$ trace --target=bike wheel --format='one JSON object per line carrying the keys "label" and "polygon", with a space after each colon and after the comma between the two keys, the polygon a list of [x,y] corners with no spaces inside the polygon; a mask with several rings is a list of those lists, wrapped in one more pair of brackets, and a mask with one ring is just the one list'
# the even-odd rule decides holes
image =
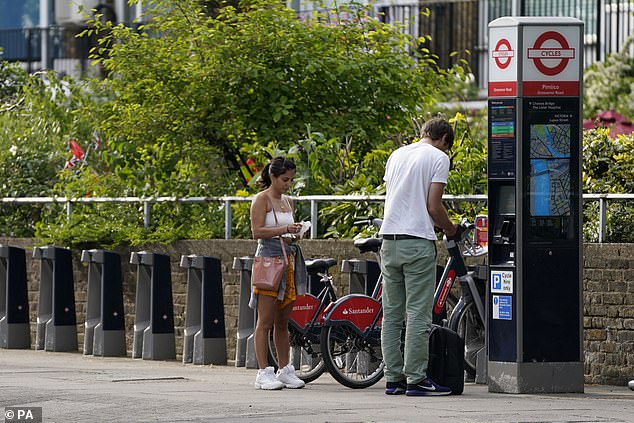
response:
{"label": "bike wheel", "polygon": [[[294,329],[289,328],[289,339],[290,343],[289,358],[289,363],[294,366],[297,377],[307,383],[314,381],[323,374],[326,369],[318,344],[311,344],[312,353],[308,351],[303,347],[303,343],[301,339],[301,334]],[[273,331],[269,331],[269,340],[268,344],[269,350],[269,359],[275,368],[279,368],[278,357],[273,338]]]}
{"label": "bike wheel", "polygon": [[320,342],[324,364],[330,373],[338,382],[347,387],[355,389],[367,388],[377,383],[383,376],[384,364],[382,358],[380,339],[380,329],[376,328],[366,341],[353,327],[343,324],[339,325],[327,325],[322,328]]}
{"label": "bike wheel", "polygon": [[485,330],[483,322],[481,322],[475,303],[471,302],[465,305],[459,312],[458,316],[451,316],[450,324],[450,328],[458,333],[460,337],[464,340],[465,346],[465,354],[464,356],[465,370],[469,375],[475,375],[477,355],[485,346]]}

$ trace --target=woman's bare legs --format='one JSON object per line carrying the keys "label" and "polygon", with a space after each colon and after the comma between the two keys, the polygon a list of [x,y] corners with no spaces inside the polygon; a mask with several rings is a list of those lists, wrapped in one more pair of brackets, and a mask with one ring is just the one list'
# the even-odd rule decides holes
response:
{"label": "woman's bare legs", "polygon": [[[254,337],[256,356],[259,368],[263,369],[269,366],[268,359],[268,339],[270,330],[273,328],[277,312],[277,298],[264,295],[258,295],[258,311],[257,322]],[[287,358],[288,356],[288,334],[287,336]]]}
{"label": "woman's bare legs", "polygon": [[289,341],[289,336],[288,325],[293,306],[293,303],[291,303],[282,309],[277,309],[274,322],[274,341],[276,349],[279,368],[283,368],[288,365],[290,348]]}

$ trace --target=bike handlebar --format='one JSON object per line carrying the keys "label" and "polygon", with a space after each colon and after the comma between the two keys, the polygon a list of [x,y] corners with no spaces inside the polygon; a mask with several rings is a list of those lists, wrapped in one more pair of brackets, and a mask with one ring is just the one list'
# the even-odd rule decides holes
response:
{"label": "bike handlebar", "polygon": [[373,226],[379,228],[380,228],[382,223],[382,219],[376,218],[370,216],[366,219],[355,221],[354,221],[353,225],[356,226]]}
{"label": "bike handlebar", "polygon": [[462,255],[476,257],[484,255],[488,253],[488,249],[479,245],[472,235],[473,232],[477,225],[464,219],[458,224],[459,228],[458,230],[460,233],[458,237],[447,237],[446,234],[443,238],[445,243],[449,248],[449,243],[454,242],[462,245],[461,251],[463,249]]}

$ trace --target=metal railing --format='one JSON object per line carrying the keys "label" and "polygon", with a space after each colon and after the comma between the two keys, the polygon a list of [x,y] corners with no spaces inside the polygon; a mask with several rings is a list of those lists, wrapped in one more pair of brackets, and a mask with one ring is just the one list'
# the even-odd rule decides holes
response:
{"label": "metal railing", "polygon": [[634,200],[634,194],[583,194],[583,202],[595,201],[599,201],[599,214],[598,237],[598,242],[604,242],[606,237],[607,221],[607,201],[628,201]]}
{"label": "metal railing", "polygon": [[89,54],[90,48],[99,45],[95,36],[76,37],[85,28],[73,27],[65,27],[56,25],[43,28],[36,27],[30,28],[0,29],[0,46],[3,50],[2,59],[13,62],[21,62],[25,70],[30,73],[44,69],[53,70],[62,75],[69,75],[77,77],[87,74],[90,70],[94,75],[99,69],[90,65]]}
{"label": "metal railing", "polygon": [[[144,226],[147,230],[151,223],[151,217],[152,203],[179,203],[183,204],[204,203],[220,203],[224,204],[225,217],[224,226],[225,239],[232,239],[232,214],[231,203],[251,202],[252,197],[227,196],[213,197],[167,197],[87,197],[77,198],[55,197],[10,197],[0,198],[0,204],[64,204],[68,221],[70,221],[74,204],[87,203],[111,203],[115,204],[136,203],[143,204],[143,216]],[[318,237],[318,203],[323,202],[384,202],[385,195],[368,195],[364,196],[352,195],[341,196],[325,195],[310,195],[306,196],[292,196],[295,203],[310,202],[311,240]],[[599,209],[598,242],[604,242],[606,237],[607,219],[607,201],[634,201],[634,194],[609,194],[583,194],[583,202],[599,201]],[[443,202],[488,202],[487,195],[443,195]]]}

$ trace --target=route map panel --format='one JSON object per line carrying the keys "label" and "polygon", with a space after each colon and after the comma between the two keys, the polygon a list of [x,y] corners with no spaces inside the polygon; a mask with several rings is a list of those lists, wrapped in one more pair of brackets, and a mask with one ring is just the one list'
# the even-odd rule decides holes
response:
{"label": "route map panel", "polygon": [[524,115],[522,143],[523,166],[525,178],[525,197],[524,209],[527,214],[526,236],[528,241],[537,242],[564,241],[570,237],[578,219],[574,218],[579,191],[576,187],[577,182],[571,178],[578,172],[578,164],[573,162],[573,157],[578,157],[580,150],[579,121],[579,100],[575,98],[542,98],[529,97],[522,100]]}
{"label": "route map panel", "polygon": [[530,190],[533,194],[530,208],[531,216],[565,216],[570,214],[570,124],[553,125],[547,124],[538,124],[530,126]]}

